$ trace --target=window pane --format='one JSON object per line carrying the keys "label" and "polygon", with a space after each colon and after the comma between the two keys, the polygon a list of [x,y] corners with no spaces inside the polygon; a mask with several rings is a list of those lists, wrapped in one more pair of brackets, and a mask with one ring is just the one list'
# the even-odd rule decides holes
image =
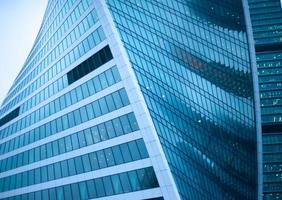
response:
{"label": "window pane", "polygon": [[108,137],[105,126],[102,122],[102,124],[99,124],[98,127],[99,133],[102,141],[107,140],[108,140]]}
{"label": "window pane", "polygon": [[78,138],[79,142],[80,149],[81,148],[86,146],[86,143],[83,131],[81,131],[77,133]]}
{"label": "window pane", "polygon": [[115,175],[111,176],[112,183],[114,191],[115,194],[119,194],[124,192],[123,191],[120,180],[119,175]]}
{"label": "window pane", "polygon": [[73,184],[71,184],[72,198],[72,199],[79,200],[80,200],[80,193],[79,188],[77,183]]}
{"label": "window pane", "polygon": [[92,103],[92,105],[95,115],[95,117],[97,117],[101,116],[101,111],[98,101],[96,101]]}
{"label": "window pane", "polygon": [[98,160],[95,152],[91,153],[89,155],[92,171],[93,170],[99,169]]}
{"label": "window pane", "polygon": [[93,144],[93,140],[92,135],[90,129],[86,129],[85,131],[84,129],[84,134],[87,145],[87,146]]}
{"label": "window pane", "polygon": [[70,185],[65,185],[64,187],[63,185],[64,191],[64,195],[65,199],[74,199],[72,197]]}
{"label": "window pane", "polygon": [[134,191],[136,191],[141,189],[140,186],[140,185],[137,175],[135,171],[132,171],[128,172],[129,179],[133,190]]}
{"label": "window pane", "polygon": [[74,159],[72,158],[73,159],[69,159],[67,160],[69,169],[69,175],[71,176],[76,174],[75,164],[74,163]]}
{"label": "window pane", "polygon": [[94,181],[93,180],[89,180],[85,183],[87,184],[87,188],[89,197],[89,199],[96,198],[97,196],[96,189],[94,183]]}
{"label": "window pane", "polygon": [[140,139],[136,141],[136,143],[137,145],[142,159],[145,158],[149,157],[148,156],[147,150],[144,143],[143,139]]}
{"label": "window pane", "polygon": [[112,148],[114,156],[115,162],[117,165],[120,164],[124,163],[124,162],[121,151],[120,152],[120,147],[119,146],[116,146],[112,147]]}
{"label": "window pane", "polygon": [[65,198],[64,199],[64,194],[63,187],[58,187],[57,189],[56,187],[57,200],[64,200]]}
{"label": "window pane", "polygon": [[109,196],[114,194],[113,188],[111,180],[112,179],[108,176],[109,177],[104,177],[103,179],[105,189],[106,188],[105,192],[106,190],[106,196]]}
{"label": "window pane", "polygon": [[134,113],[131,113],[126,116],[128,117],[131,127],[132,131],[140,130],[139,129]]}
{"label": "window pane", "polygon": [[101,110],[102,114],[108,113],[109,111],[108,106],[107,106],[105,98],[101,98],[100,100],[99,98],[99,103]]}
{"label": "window pane", "polygon": [[120,177],[121,182],[124,192],[124,193],[129,192],[133,191],[132,190],[130,183],[128,178],[127,173],[123,173],[119,175]]}
{"label": "window pane", "polygon": [[123,157],[125,162],[129,162],[133,160],[132,159],[129,151],[128,146],[127,144],[121,144],[120,147]]}
{"label": "window pane", "polygon": [[104,150],[107,163],[108,166],[112,166],[115,165],[114,159],[113,155],[112,150],[111,148],[108,148]]}
{"label": "window pane", "polygon": [[125,133],[128,133],[132,131],[127,117],[126,115],[122,116],[120,118],[122,125],[122,127]]}
{"label": "window pane", "polygon": [[123,131],[119,118],[117,118],[113,120],[113,124],[115,131],[116,135],[119,136],[124,134]]}
{"label": "window pane", "polygon": [[113,121],[107,121],[106,123],[105,121],[105,125],[107,132],[107,133],[110,139],[111,138],[112,138],[116,136],[115,133],[114,128],[112,122]]}
{"label": "window pane", "polygon": [[95,179],[95,183],[97,194],[98,197],[102,197],[105,196],[105,191],[103,183],[101,178],[97,178],[99,179]]}
{"label": "window pane", "polygon": [[82,183],[79,183],[80,196],[82,200],[84,200],[88,199],[88,193],[87,189],[86,184],[85,182],[80,182]]}
{"label": "window pane", "polygon": [[128,143],[128,144],[132,158],[133,160],[137,160],[141,159],[141,157],[135,141],[132,141]]}
{"label": "window pane", "polygon": [[98,151],[96,152],[97,154],[97,156],[100,168],[104,168],[108,166],[107,165],[105,157],[103,150]]}
{"label": "window pane", "polygon": [[81,157],[76,157],[74,158],[75,162],[75,163],[77,174],[83,173],[84,171],[82,162]]}
{"label": "window pane", "polygon": [[88,154],[82,156],[82,160],[84,168],[84,172],[92,171],[91,170],[91,166]]}
{"label": "window pane", "polygon": [[91,128],[91,132],[93,137],[94,143],[97,143],[101,141],[99,133],[97,126]]}

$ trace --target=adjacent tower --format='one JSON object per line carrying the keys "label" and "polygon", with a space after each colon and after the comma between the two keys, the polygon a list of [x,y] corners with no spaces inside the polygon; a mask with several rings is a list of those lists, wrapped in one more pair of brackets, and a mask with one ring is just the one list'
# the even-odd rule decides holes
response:
{"label": "adjacent tower", "polygon": [[278,199],[282,198],[282,116],[282,6],[280,0],[269,0],[265,1],[255,0],[249,0],[249,3],[254,34],[257,64],[259,78],[260,98],[261,105],[262,123],[263,155],[264,191],[264,199]]}
{"label": "adjacent tower", "polygon": [[245,1],[235,0],[224,0],[220,2],[216,0],[163,0],[159,1],[149,0],[50,0],[39,32],[31,52],[2,105],[0,115],[0,199],[117,199],[152,199],[156,200],[193,199],[259,199],[259,156],[260,116],[257,93],[256,70],[254,64],[254,50],[250,34],[250,21]]}

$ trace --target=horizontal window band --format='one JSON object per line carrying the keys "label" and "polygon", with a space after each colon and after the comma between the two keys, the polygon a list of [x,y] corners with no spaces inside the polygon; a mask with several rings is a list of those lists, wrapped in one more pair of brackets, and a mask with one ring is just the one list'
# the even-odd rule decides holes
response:
{"label": "horizontal window band", "polygon": [[262,125],[262,132],[263,134],[276,133],[282,133],[282,123],[278,124],[272,124]]}
{"label": "horizontal window band", "polygon": [[255,49],[257,53],[265,52],[269,52],[282,51],[282,43],[278,43],[280,44],[276,44],[262,45],[257,45],[256,44]]}
{"label": "horizontal window band", "polygon": [[67,73],[68,81],[69,85],[98,68],[109,61],[113,58],[109,45],[107,45],[92,56],[73,69]]}

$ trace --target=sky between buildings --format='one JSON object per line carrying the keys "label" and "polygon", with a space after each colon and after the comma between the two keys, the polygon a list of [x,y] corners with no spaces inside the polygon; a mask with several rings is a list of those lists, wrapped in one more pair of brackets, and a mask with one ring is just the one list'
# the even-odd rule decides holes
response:
{"label": "sky between buildings", "polygon": [[47,6],[47,0],[0,0],[0,106],[8,91],[23,65],[33,45],[35,39],[40,27],[46,6]]}

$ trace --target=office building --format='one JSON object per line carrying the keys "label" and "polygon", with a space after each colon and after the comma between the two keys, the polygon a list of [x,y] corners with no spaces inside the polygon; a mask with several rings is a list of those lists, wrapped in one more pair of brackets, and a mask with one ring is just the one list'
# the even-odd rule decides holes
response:
{"label": "office building", "polygon": [[182,0],[145,1],[133,0],[50,0],[39,32],[31,52],[2,105],[0,124],[0,199],[117,199],[152,199],[156,200],[193,199],[260,199],[260,125],[260,116],[257,84],[254,51],[251,38],[250,19],[246,1],[232,0],[194,0],[190,1]]}
{"label": "office building", "polygon": [[263,187],[265,199],[282,199],[282,9],[280,0],[269,0],[265,1],[259,0],[249,0],[249,3],[255,43],[257,65],[257,69],[259,77],[259,85],[260,93],[262,128],[263,156],[263,173],[264,185]]}

